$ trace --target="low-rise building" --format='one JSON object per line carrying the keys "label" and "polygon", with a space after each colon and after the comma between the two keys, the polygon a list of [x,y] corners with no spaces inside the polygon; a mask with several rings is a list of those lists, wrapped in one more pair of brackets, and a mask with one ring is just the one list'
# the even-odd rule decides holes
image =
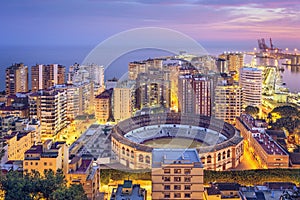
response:
{"label": "low-rise building", "polygon": [[11,116],[20,117],[22,118],[27,117],[25,118],[29,117],[29,108],[30,107],[19,104],[15,104],[11,106],[5,106],[0,108],[0,116],[2,117]]}
{"label": "low-rise building", "polygon": [[236,183],[213,183],[215,184],[211,184],[211,186],[207,188],[205,188],[204,197],[205,200],[219,200],[223,199],[230,200],[235,200],[242,199],[240,196],[239,189],[240,191],[240,185]]}
{"label": "low-rise building", "polygon": [[112,192],[110,199],[111,200],[122,200],[126,199],[135,200],[146,200],[147,198],[147,193],[145,189],[141,188],[139,184],[133,184],[131,180],[126,180],[125,179],[124,184],[119,184],[118,187],[113,189]]}
{"label": "low-rise building", "polygon": [[203,167],[196,149],[154,149],[152,153],[152,200],[171,199],[182,199],[202,200],[204,191],[203,182]]}
{"label": "low-rise building", "polygon": [[69,164],[69,170],[67,176],[68,184],[77,184],[81,183],[85,192],[90,200],[98,199],[100,186],[100,170],[98,166],[93,166],[93,159],[84,159],[81,157],[75,156],[71,161]]}
{"label": "low-rise building", "polygon": [[34,143],[34,138],[35,132],[33,131],[24,131],[20,132],[19,131],[15,132],[12,132],[11,134],[4,137],[8,146],[7,152],[7,156],[8,160],[24,160],[24,154]]}
{"label": "low-rise building", "polygon": [[23,165],[24,173],[29,173],[33,171],[37,171],[41,174],[43,174],[45,169],[46,170],[52,170],[55,172],[59,169],[63,170],[64,174],[67,174],[68,170],[68,164],[69,156],[68,147],[65,142],[54,142],[51,140],[46,140],[43,144],[39,145],[34,145],[24,153],[24,161]]}
{"label": "low-rise building", "polygon": [[256,120],[250,115],[243,114],[237,118],[236,122],[236,126],[240,131],[241,134],[244,138],[245,147],[248,148],[258,162],[261,168],[285,168],[289,167],[289,155],[286,150],[281,147],[271,136],[266,133],[266,130],[268,126],[264,121],[260,120]]}

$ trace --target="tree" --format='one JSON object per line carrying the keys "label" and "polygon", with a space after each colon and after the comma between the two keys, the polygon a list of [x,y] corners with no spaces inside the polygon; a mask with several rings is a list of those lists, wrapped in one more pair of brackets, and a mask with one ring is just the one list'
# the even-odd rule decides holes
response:
{"label": "tree", "polygon": [[[59,170],[55,173],[51,170],[45,170],[43,177],[37,172],[35,171],[29,174],[22,175],[23,173],[15,171],[11,171],[5,176],[1,177],[1,188],[5,193],[5,200],[12,200],[19,199],[24,200],[47,199],[73,199],[77,200],[82,199],[87,199],[87,198],[81,185],[72,185],[68,188],[65,181],[64,176],[61,170]],[[58,198],[62,196],[63,198]]]}
{"label": "tree", "polygon": [[16,200],[14,199],[28,200],[32,199],[27,189],[26,189],[28,186],[26,180],[23,178],[22,173],[13,171],[12,171],[5,175],[5,177],[1,177],[1,189],[5,191],[5,200]]}
{"label": "tree", "polygon": [[62,187],[53,192],[50,197],[50,200],[87,200],[87,197],[83,188],[82,185],[74,184],[72,184],[69,188],[65,187]]}
{"label": "tree", "polygon": [[248,106],[245,108],[245,112],[250,115],[254,117],[259,113],[259,108],[257,107],[252,106]]}
{"label": "tree", "polygon": [[280,106],[275,108],[270,112],[272,113],[276,113],[280,115],[282,117],[300,117],[300,114],[297,108],[292,106]]}
{"label": "tree", "polygon": [[40,190],[43,195],[45,198],[49,198],[52,192],[64,186],[65,184],[63,172],[60,170],[58,170],[56,174],[51,170],[45,170],[44,175],[44,177],[40,179],[40,183],[41,187]]}

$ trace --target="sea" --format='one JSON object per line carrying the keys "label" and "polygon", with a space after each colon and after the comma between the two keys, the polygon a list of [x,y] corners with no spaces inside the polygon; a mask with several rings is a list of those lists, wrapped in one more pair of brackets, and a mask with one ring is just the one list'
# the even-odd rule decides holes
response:
{"label": "sea", "polygon": [[[0,45],[0,91],[5,90],[5,69],[13,64],[22,62],[30,68],[32,66],[38,64],[51,64],[55,63],[63,65],[67,68],[75,63],[83,64],[83,61],[96,46],[88,45],[46,45]],[[119,78],[123,76],[128,70],[128,63],[132,61],[137,61],[156,57],[173,55],[172,53],[157,49],[142,49],[129,52],[113,60],[109,66],[105,66],[105,79],[110,79],[114,77]],[[284,66],[285,69],[282,73],[283,81],[291,92],[300,92],[300,67],[296,67]],[[226,51],[251,51],[253,48],[239,46],[239,48],[232,49],[221,47],[214,45],[212,46],[203,46],[210,55],[218,55]]]}

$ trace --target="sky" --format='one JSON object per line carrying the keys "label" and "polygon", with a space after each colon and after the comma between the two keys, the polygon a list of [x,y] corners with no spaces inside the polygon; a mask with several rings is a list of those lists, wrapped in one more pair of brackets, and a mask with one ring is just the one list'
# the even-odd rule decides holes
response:
{"label": "sky", "polygon": [[299,0],[229,0],[106,0],[2,0],[0,4],[0,45],[70,45],[96,45],[107,38],[122,31],[134,28],[149,27],[159,27],[173,29],[189,36],[203,44],[220,45],[230,45],[244,43],[255,46],[257,38],[267,38],[272,37],[275,44],[282,47],[300,48],[300,7]]}

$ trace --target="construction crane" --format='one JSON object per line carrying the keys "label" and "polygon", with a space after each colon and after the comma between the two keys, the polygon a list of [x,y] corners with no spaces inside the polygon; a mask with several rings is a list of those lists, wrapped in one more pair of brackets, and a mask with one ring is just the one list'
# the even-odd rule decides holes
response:
{"label": "construction crane", "polygon": [[260,38],[262,39],[258,39],[258,45],[259,49],[263,52],[265,52],[269,51],[277,53],[282,51],[280,50],[282,49],[280,49],[276,47],[274,47],[274,45],[272,41],[272,38],[270,38],[270,47],[267,45],[264,38]]}

